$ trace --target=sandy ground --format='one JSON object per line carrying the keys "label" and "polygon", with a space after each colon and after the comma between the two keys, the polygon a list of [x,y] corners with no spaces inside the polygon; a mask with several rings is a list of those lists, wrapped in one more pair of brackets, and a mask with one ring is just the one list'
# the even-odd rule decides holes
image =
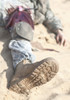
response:
{"label": "sandy ground", "polygon": [[[70,12],[69,14],[70,6],[70,1],[68,0],[50,0],[51,7],[57,17],[58,16],[61,20],[63,25],[64,31],[64,33],[66,37],[67,41],[67,45],[65,47],[61,46],[59,46],[56,42],[54,38],[52,38],[53,34],[48,35],[46,28],[42,25],[35,26],[35,31],[34,42],[36,42],[37,51],[34,51],[34,53],[36,56],[36,61],[38,61],[44,58],[49,57],[54,57],[59,63],[59,71],[57,75],[49,82],[41,86],[34,88],[31,90],[29,95],[28,96],[23,94],[18,94],[14,92],[8,90],[7,87],[10,80],[13,74],[13,69],[11,57],[10,50],[8,48],[8,44],[10,40],[10,36],[8,32],[5,29],[1,28],[0,29],[0,100],[70,100],[70,67],[70,44],[69,46],[70,40],[70,18]],[[45,48],[47,49],[45,50],[40,50],[41,46],[41,45]],[[38,44],[42,44],[40,45]]]}

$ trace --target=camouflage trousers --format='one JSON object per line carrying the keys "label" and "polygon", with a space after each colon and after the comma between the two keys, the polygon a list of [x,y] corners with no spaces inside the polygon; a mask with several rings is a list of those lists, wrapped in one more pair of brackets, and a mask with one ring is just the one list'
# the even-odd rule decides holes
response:
{"label": "camouflage trousers", "polygon": [[9,44],[9,48],[11,49],[11,53],[13,61],[13,65],[15,69],[17,65],[18,64],[23,60],[29,60],[29,62],[33,63],[35,61],[35,57],[33,53],[32,54],[32,50],[30,42],[26,40],[11,40]]}

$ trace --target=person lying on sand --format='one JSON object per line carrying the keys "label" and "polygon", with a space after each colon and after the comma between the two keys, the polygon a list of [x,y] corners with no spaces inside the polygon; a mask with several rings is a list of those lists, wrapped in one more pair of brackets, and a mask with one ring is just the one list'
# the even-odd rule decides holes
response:
{"label": "person lying on sand", "polygon": [[[56,35],[56,39],[57,43],[64,45],[65,45],[66,41],[63,34],[63,29],[61,23],[59,19],[55,17],[51,9],[50,9],[48,0],[29,0],[28,3],[30,2],[33,6],[32,8],[28,7],[24,7],[25,3],[23,5],[19,6],[19,5],[15,7],[13,6],[7,9],[5,9],[7,13],[6,18],[4,20],[6,29],[8,29],[11,35],[11,39],[12,38],[9,44],[9,48],[11,51],[12,58],[13,62],[13,66],[15,70],[15,72],[10,83],[9,89],[14,91],[18,93],[26,93],[32,88],[36,86],[40,86],[40,85],[44,84],[50,80],[55,76],[59,69],[57,61],[53,58],[49,57],[44,59],[40,61],[35,63],[35,57],[33,53],[32,52],[31,43],[29,43],[33,40],[34,30],[34,25],[42,23],[47,28]],[[1,16],[2,18],[2,14],[1,12]],[[23,1],[27,2],[26,0]]]}

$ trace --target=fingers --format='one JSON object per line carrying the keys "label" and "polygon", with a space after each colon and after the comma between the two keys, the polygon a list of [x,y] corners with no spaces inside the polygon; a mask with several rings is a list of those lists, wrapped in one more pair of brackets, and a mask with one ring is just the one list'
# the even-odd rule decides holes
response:
{"label": "fingers", "polygon": [[7,14],[11,14],[16,8],[10,4],[10,8],[6,9],[5,10],[9,13]]}
{"label": "fingers", "polygon": [[60,41],[60,45],[66,46],[65,45],[66,41],[67,40],[63,39]]}
{"label": "fingers", "polygon": [[63,37],[61,37],[61,42],[60,40],[61,43],[60,44],[64,46],[66,45],[66,39]]}
{"label": "fingers", "polygon": [[16,9],[12,8],[9,8],[5,10],[9,13],[7,14],[10,14]]}
{"label": "fingers", "polygon": [[64,42],[64,38],[61,38],[60,45],[62,44],[62,46]]}
{"label": "fingers", "polygon": [[66,44],[66,40],[64,40],[63,45],[64,47]]}
{"label": "fingers", "polygon": [[59,35],[57,35],[56,38],[56,42],[59,43]]}
{"label": "fingers", "polygon": [[65,46],[66,42],[66,39],[65,38],[58,35],[56,37],[56,42],[61,45]]}
{"label": "fingers", "polygon": [[11,8],[16,9],[11,5],[10,3]]}

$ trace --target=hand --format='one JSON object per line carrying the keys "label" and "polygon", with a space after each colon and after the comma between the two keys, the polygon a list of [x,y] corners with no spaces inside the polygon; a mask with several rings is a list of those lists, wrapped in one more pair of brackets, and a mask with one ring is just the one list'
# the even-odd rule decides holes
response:
{"label": "hand", "polygon": [[11,5],[10,4],[11,8],[6,9],[6,10],[9,15],[15,11],[17,9],[15,8]]}
{"label": "hand", "polygon": [[66,42],[66,40],[62,31],[61,30],[57,30],[56,41],[58,44],[65,46]]}

